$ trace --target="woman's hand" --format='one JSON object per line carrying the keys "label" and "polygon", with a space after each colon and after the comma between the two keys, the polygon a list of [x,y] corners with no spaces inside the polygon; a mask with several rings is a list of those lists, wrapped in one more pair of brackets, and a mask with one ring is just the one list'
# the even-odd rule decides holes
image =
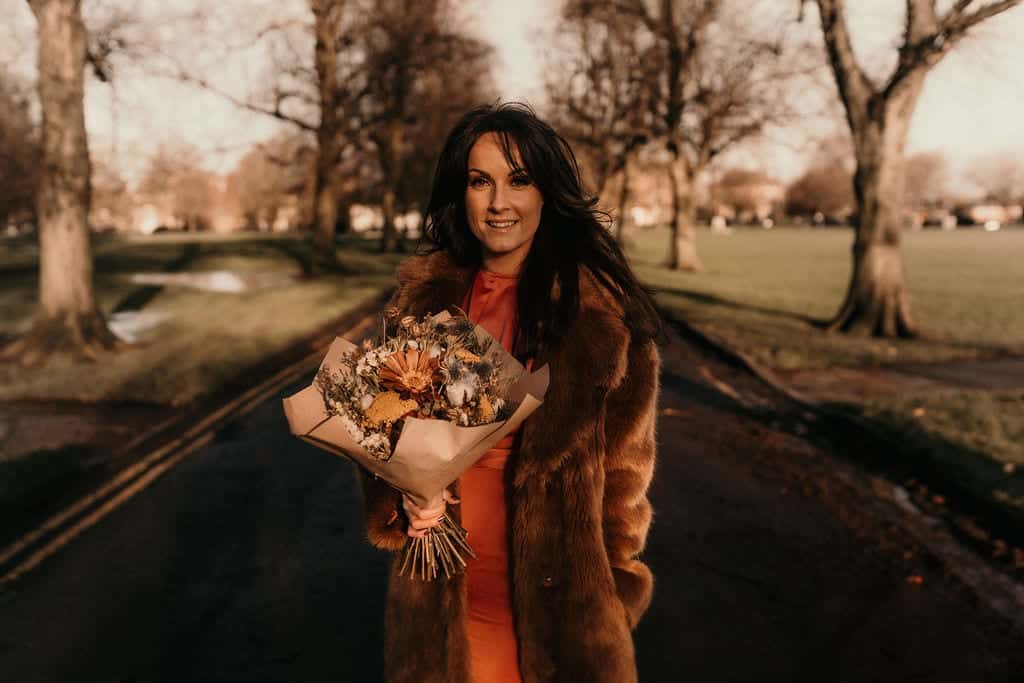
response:
{"label": "woman's hand", "polygon": [[420,508],[407,495],[403,493],[403,509],[409,521],[407,533],[410,537],[417,538],[425,536],[430,529],[438,525],[446,511],[447,503],[457,504],[461,501],[446,490],[445,490],[440,498],[430,501],[425,508]]}

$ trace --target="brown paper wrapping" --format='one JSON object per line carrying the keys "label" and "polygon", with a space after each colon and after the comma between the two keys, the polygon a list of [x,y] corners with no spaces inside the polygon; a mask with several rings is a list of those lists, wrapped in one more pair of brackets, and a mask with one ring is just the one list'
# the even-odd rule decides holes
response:
{"label": "brown paper wrapping", "polygon": [[[439,419],[406,418],[392,457],[387,461],[380,460],[358,445],[343,426],[340,419],[327,411],[321,390],[314,383],[282,401],[292,434],[325,450],[355,462],[396,488],[408,494],[418,506],[425,507],[440,496],[442,492],[499,440],[517,428],[543,401],[549,382],[549,370],[547,365],[530,374],[495,340],[486,354],[502,362],[502,374],[513,381],[505,399],[519,405],[509,419],[480,426],[464,427]],[[342,355],[356,346],[343,338],[335,338],[320,367],[337,368]],[[474,332],[483,340],[491,337],[478,325]],[[433,317],[439,321],[451,317],[447,312]]]}

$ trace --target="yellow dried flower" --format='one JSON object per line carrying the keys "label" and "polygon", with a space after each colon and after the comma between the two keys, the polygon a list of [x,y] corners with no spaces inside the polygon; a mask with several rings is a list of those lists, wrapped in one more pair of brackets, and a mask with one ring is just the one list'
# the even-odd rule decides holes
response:
{"label": "yellow dried flower", "polygon": [[482,393],[478,402],[476,419],[481,424],[485,424],[493,421],[495,417],[495,411],[487,395]]}
{"label": "yellow dried flower", "polygon": [[454,355],[459,359],[471,363],[475,363],[480,361],[481,357],[463,348],[459,348],[454,351]]}
{"label": "yellow dried flower", "polygon": [[365,413],[368,420],[376,427],[388,422],[393,422],[409,412],[418,410],[419,404],[413,399],[402,400],[398,392],[387,391],[377,395]]}

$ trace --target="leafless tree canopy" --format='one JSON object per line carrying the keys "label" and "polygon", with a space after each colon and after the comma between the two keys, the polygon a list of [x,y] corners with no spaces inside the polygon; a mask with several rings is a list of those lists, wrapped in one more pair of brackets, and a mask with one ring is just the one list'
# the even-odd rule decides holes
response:
{"label": "leafless tree canopy", "polygon": [[785,86],[814,65],[805,63],[796,43],[787,40],[785,21],[768,27],[750,13],[751,4],[721,0],[617,0],[609,2],[573,0],[565,5],[561,30],[571,58],[548,86],[559,120],[570,122],[569,133],[591,155],[598,185],[623,168],[629,152],[650,139],[660,141],[671,155],[670,172],[674,201],[669,267],[698,270],[701,266],[695,246],[695,181],[711,162],[731,147],[760,135],[768,127],[791,120],[795,114]]}
{"label": "leafless tree canopy", "polygon": [[1006,152],[1004,153],[994,153],[975,160],[971,164],[967,172],[969,179],[979,187],[984,199],[1008,205],[1013,204],[1024,203],[1024,164],[1018,154]]}
{"label": "leafless tree canopy", "polygon": [[949,170],[947,160],[941,152],[922,152],[907,158],[904,169],[905,185],[905,195],[907,206],[919,208],[940,202],[946,195],[946,186]]}

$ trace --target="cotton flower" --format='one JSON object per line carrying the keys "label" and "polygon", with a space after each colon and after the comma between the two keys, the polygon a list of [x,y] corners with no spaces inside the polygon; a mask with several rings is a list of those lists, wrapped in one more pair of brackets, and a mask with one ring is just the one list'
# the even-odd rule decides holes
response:
{"label": "cotton flower", "polygon": [[471,372],[467,372],[445,387],[446,396],[451,404],[455,407],[461,407],[466,403],[472,401],[476,394],[478,378],[476,374]]}

